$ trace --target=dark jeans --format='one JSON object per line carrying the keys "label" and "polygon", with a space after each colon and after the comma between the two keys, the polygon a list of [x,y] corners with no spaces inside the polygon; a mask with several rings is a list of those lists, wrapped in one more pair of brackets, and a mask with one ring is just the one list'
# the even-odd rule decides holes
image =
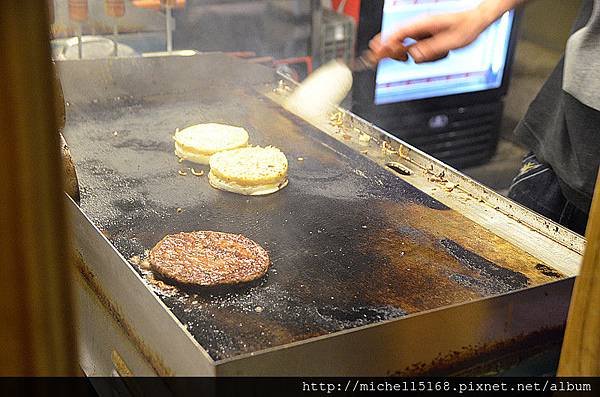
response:
{"label": "dark jeans", "polygon": [[532,152],[531,152],[523,158],[521,169],[519,173],[513,180],[509,190],[508,197],[538,213],[564,226],[581,235],[585,235],[588,214],[575,207],[572,203],[565,198],[561,191],[558,179],[551,167],[546,164],[540,163]]}

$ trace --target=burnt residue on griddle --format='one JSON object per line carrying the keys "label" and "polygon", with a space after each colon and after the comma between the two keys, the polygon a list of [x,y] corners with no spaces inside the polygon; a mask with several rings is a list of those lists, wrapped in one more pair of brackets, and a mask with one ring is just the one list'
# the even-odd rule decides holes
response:
{"label": "burnt residue on griddle", "polygon": [[400,317],[404,316],[408,313],[393,306],[367,307],[359,307],[343,308],[336,306],[325,306],[316,309],[319,315],[330,321],[335,321],[340,323],[342,328],[350,328]]}
{"label": "burnt residue on griddle", "polygon": [[452,274],[450,277],[459,284],[463,284],[475,288],[480,289],[486,294],[502,293],[527,287],[529,284],[529,278],[521,273],[498,266],[477,254],[470,251],[453,241],[448,239],[441,239],[440,244],[463,265],[470,270],[476,270],[481,276],[481,280],[476,280],[467,275],[459,274]]}
{"label": "burnt residue on griddle", "polygon": [[420,230],[408,225],[398,225],[394,230],[407,241],[411,241],[415,243],[423,243],[431,239],[431,236],[422,230]]}
{"label": "burnt residue on griddle", "polygon": [[134,150],[154,151],[170,153],[173,151],[173,144],[169,142],[164,142],[144,139],[130,138],[132,139],[127,139],[116,142],[112,145],[116,148],[128,148]]}
{"label": "burnt residue on griddle", "polygon": [[129,197],[127,198],[123,198],[112,200],[113,205],[124,213],[136,212],[139,208],[144,206],[144,204],[141,200]]}
{"label": "burnt residue on griddle", "polygon": [[494,281],[485,279],[483,280],[467,274],[452,273],[447,276],[459,285],[466,287],[470,289],[481,291],[481,293],[486,295],[499,293],[506,292],[506,288],[502,285],[494,282]]}
{"label": "burnt residue on griddle", "polygon": [[549,266],[539,263],[535,265],[535,269],[537,270],[544,275],[550,277],[554,278],[559,279],[564,277],[564,275],[554,269],[549,267]]}

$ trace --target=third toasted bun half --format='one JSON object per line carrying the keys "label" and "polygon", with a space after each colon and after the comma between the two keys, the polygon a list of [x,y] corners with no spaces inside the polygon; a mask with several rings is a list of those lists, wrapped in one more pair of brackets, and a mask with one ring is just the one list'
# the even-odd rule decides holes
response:
{"label": "third toasted bun half", "polygon": [[174,137],[175,143],[175,154],[180,158],[202,164],[208,164],[211,156],[218,152],[237,148],[247,146],[249,138],[247,131],[240,127],[214,123],[207,123],[205,124],[197,124],[176,132]]}
{"label": "third toasted bun half", "polygon": [[285,187],[288,182],[287,178],[288,162],[284,154],[278,148],[270,147],[247,147],[220,152],[210,157],[210,164],[209,183],[215,188],[245,195],[263,195],[273,193]]}

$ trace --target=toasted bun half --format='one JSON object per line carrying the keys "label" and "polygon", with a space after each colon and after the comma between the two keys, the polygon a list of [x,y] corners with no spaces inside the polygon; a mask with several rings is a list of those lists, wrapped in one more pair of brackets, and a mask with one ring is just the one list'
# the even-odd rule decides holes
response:
{"label": "toasted bun half", "polygon": [[245,195],[261,195],[273,193],[288,185],[287,177],[288,163],[286,156],[278,149],[273,147],[246,147],[217,153],[210,158],[210,165],[209,182],[215,188]]}
{"label": "toasted bun half", "polygon": [[274,193],[284,188],[288,184],[288,180],[286,179],[279,184],[248,186],[242,186],[232,182],[226,182],[217,177],[210,171],[208,178],[210,185],[217,189],[243,195],[251,195],[255,196],[260,195],[266,195]]}
{"label": "toasted bun half", "polygon": [[218,152],[247,146],[249,138],[247,131],[243,128],[220,124],[212,123],[195,125],[176,132],[174,137],[175,143],[175,154],[179,157],[191,161],[203,164],[208,164],[211,156]]}

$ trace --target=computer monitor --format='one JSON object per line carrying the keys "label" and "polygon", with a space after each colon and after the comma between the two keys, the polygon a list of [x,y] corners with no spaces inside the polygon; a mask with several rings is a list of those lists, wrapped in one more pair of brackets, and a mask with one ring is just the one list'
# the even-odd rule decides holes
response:
{"label": "computer monitor", "polygon": [[[413,111],[465,105],[498,100],[506,93],[516,40],[516,31],[517,13],[509,11],[491,26],[472,44],[464,48],[451,51],[446,58],[432,63],[416,64],[411,60],[404,62],[387,59],[382,61],[376,71],[362,73],[355,78],[353,101],[361,110],[379,114],[390,114],[407,108]],[[361,8],[357,39],[357,50],[361,52],[368,48],[369,40],[381,31],[384,38],[397,27],[428,15],[455,12],[476,7],[482,0],[369,0],[361,2]]]}
{"label": "computer monitor", "polygon": [[[508,49],[513,26],[514,12],[509,11],[487,29],[471,44],[466,47],[452,51],[443,59],[432,63],[416,64],[410,58],[406,63],[385,58],[379,65],[376,75],[374,102],[378,105],[473,92],[500,88],[502,82],[507,60]],[[480,0],[384,0],[381,32],[383,40],[400,27],[411,23],[427,16],[463,11],[477,6]],[[410,44],[415,40],[408,39],[406,44]]]}
{"label": "computer monitor", "polygon": [[[494,154],[499,137],[503,106],[502,98],[507,91],[517,34],[518,12],[511,11],[505,14],[470,45],[464,48],[451,51],[446,58],[432,63],[415,64],[412,60],[402,62],[389,59],[383,60],[375,71],[366,71],[355,74],[352,99],[352,111],[398,137],[449,164],[460,168],[485,162]],[[357,50],[361,52],[368,48],[369,40],[380,31],[386,37],[398,27],[429,15],[456,12],[476,7],[482,0],[362,0],[361,5],[357,39]]]}

